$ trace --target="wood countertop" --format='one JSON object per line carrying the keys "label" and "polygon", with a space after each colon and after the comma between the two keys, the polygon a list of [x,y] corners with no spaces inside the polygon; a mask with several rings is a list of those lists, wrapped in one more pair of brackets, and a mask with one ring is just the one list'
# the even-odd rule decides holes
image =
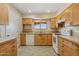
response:
{"label": "wood countertop", "polygon": [[7,37],[2,39],[1,37],[0,40],[0,44],[14,39],[17,37]]}
{"label": "wood countertop", "polygon": [[60,37],[66,39],[75,43],[79,44],[79,38],[73,36],[69,36],[61,35],[57,35]]}

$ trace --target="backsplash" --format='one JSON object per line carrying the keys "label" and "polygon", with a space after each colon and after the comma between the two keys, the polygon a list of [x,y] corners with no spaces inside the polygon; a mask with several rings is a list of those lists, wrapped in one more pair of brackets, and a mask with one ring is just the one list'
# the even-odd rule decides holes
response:
{"label": "backsplash", "polygon": [[6,33],[5,32],[5,25],[0,25],[0,38],[5,37]]}
{"label": "backsplash", "polygon": [[73,30],[73,36],[78,37],[79,37],[79,26],[69,26],[64,28],[68,30],[69,29]]}
{"label": "backsplash", "polygon": [[78,37],[79,37],[79,26],[75,26],[74,28],[73,26],[73,36]]}

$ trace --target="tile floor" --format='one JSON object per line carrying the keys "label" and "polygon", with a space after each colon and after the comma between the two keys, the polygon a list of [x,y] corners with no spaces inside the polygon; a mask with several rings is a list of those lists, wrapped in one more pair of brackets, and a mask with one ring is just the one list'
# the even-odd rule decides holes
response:
{"label": "tile floor", "polygon": [[53,49],[52,46],[21,46],[19,50],[18,56],[56,56],[56,54]]}

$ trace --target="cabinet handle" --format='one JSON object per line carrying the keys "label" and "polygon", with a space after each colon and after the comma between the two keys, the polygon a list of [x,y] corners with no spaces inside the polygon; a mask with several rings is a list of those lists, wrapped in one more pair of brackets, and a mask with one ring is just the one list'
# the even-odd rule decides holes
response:
{"label": "cabinet handle", "polygon": [[14,47],[16,46],[11,46]]}
{"label": "cabinet handle", "polygon": [[62,47],[64,47],[63,45]]}
{"label": "cabinet handle", "polygon": [[78,48],[79,46],[78,44],[77,44],[76,45]]}
{"label": "cabinet handle", "polygon": [[79,49],[75,49],[78,51],[79,51]]}
{"label": "cabinet handle", "polygon": [[62,42],[64,42],[63,40]]}

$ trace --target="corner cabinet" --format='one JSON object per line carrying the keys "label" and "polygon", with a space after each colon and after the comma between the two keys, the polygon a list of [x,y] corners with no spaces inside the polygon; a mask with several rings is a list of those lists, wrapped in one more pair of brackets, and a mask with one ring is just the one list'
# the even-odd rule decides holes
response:
{"label": "corner cabinet", "polygon": [[9,14],[8,9],[8,5],[3,3],[0,3],[0,25],[8,24],[8,15],[9,17],[8,12]]}

